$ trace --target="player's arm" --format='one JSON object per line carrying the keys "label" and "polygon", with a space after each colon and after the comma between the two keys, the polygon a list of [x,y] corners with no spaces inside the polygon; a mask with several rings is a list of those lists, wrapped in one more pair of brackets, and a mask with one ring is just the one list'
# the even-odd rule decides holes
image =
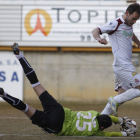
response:
{"label": "player's arm", "polygon": [[125,130],[127,129],[122,130],[124,131],[118,132],[107,132],[105,131],[103,132],[105,137],[122,137],[131,136],[135,136],[135,132],[134,132],[130,129]]}
{"label": "player's arm", "polygon": [[105,131],[104,133],[105,137],[123,137],[123,134],[120,132],[107,132]]}
{"label": "player's arm", "polygon": [[132,41],[137,44],[138,48],[140,48],[140,42],[134,33],[133,34]]}
{"label": "player's arm", "polygon": [[[134,136],[134,132],[127,132],[123,131],[119,132],[108,132],[99,130],[97,134],[96,132],[96,136],[100,136],[109,137],[121,137],[130,136]],[[131,135],[131,133],[132,133],[132,134]]]}
{"label": "player's arm", "polygon": [[99,43],[107,45],[106,44],[108,43],[106,39],[100,37],[100,32],[101,32],[99,28],[96,28],[92,30],[92,34],[93,36]]}
{"label": "player's arm", "polygon": [[[121,130],[120,134],[119,132],[105,132],[105,135],[108,136],[109,134],[109,137],[114,137],[114,136],[118,137],[121,136],[119,137],[124,136],[134,136],[135,133],[131,130],[129,129],[121,129]],[[120,117],[110,116],[113,123],[114,122],[116,124],[120,124],[120,125],[125,127],[129,125],[129,123],[130,119],[128,117],[118,118]]]}
{"label": "player's arm", "polygon": [[[123,137],[123,134],[120,132],[106,132],[105,130],[104,135],[107,137]],[[123,119],[118,117],[112,116],[110,116],[112,121],[113,122],[117,124],[119,124],[123,123]]]}
{"label": "player's arm", "polygon": [[106,132],[105,130],[104,135],[106,137],[123,137],[130,136],[134,136],[134,132],[129,131],[125,132],[127,131],[115,132]]}
{"label": "player's arm", "polygon": [[113,123],[114,122],[116,124],[122,124],[123,122],[123,118],[116,117],[114,116],[110,116]]}
{"label": "player's arm", "polygon": [[100,35],[104,33],[110,34],[111,32],[111,34],[115,32],[118,26],[118,22],[115,20],[112,21],[108,23],[103,26],[98,27],[92,30],[92,34],[95,39],[100,43],[106,45],[108,43],[106,39],[105,38],[101,38]]}

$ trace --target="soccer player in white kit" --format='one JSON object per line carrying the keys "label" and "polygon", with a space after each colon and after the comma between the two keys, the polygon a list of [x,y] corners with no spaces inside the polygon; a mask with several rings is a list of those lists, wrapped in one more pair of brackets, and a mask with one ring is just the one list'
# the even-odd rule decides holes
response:
{"label": "soccer player in white kit", "polygon": [[118,106],[127,101],[131,100],[140,96],[140,74],[137,73],[136,70],[131,61],[132,53],[132,41],[136,43],[139,49],[140,47],[140,42],[136,36],[133,31],[133,24],[139,19],[140,15],[140,4],[136,3],[129,5],[126,10],[125,14],[100,27],[93,29],[92,33],[94,38],[100,43],[105,45],[108,43],[106,39],[100,37],[100,34],[107,33],[112,47],[112,52],[114,56],[113,69],[115,77],[115,90],[118,91],[118,95],[113,97],[109,97],[108,102],[105,108],[100,114],[104,114],[111,115],[112,113],[116,116],[118,116]]}

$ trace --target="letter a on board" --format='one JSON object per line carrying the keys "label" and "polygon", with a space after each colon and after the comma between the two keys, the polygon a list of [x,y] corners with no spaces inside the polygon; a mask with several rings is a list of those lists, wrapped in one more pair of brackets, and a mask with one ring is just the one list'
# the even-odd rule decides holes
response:
{"label": "letter a on board", "polygon": [[19,81],[18,78],[17,73],[15,71],[12,76],[12,77],[11,81],[15,81],[13,80]]}

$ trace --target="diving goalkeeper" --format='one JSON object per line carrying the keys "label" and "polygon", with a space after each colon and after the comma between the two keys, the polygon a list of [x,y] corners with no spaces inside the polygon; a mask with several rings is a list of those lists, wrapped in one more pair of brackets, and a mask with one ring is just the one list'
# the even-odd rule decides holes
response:
{"label": "diving goalkeeper", "polygon": [[134,132],[127,129],[128,130],[123,129],[123,131],[119,132],[108,132],[102,131],[105,129],[111,126],[112,122],[117,123],[121,125],[126,125],[128,119],[124,117],[125,118],[120,118],[112,116],[104,115],[102,115],[98,112],[93,110],[87,111],[73,111],[67,108],[61,106],[44,88],[40,83],[38,80],[34,70],[23,56],[18,47],[18,43],[14,43],[12,46],[13,51],[16,57],[19,61],[23,69],[26,76],[29,80],[33,88],[40,100],[42,104],[43,108],[44,111],[40,111],[28,105],[20,100],[16,98],[11,96],[2,89],[4,88],[0,88],[0,95],[4,100],[15,108],[24,112],[32,122],[33,124],[37,125],[42,128],[41,129],[47,133],[54,133],[55,135],[62,136],[98,136],[115,137],[130,136],[134,136]]}

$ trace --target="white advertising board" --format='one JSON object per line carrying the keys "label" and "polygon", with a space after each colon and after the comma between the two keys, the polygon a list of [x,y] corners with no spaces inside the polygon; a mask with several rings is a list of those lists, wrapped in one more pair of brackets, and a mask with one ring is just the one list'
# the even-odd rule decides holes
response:
{"label": "white advertising board", "polygon": [[[12,52],[0,52],[0,87],[4,88],[5,91],[9,94],[22,100],[23,98],[23,71],[21,66],[19,62],[13,54]],[[0,98],[0,101],[2,101],[4,100]]]}
{"label": "white advertising board", "polygon": [[[97,43],[95,39],[93,38],[92,34],[92,30],[97,27],[101,26],[113,19],[123,14],[126,8],[125,6],[119,7],[109,7],[107,6],[103,7],[95,6],[97,7],[91,6],[80,6],[76,7],[72,6],[23,6],[22,19],[22,21],[24,21],[22,25],[22,40],[25,41],[38,41],[41,43],[42,41],[51,42],[54,44],[60,45],[65,44],[65,46],[69,45],[72,43],[78,43],[80,47],[81,46],[94,46],[94,43]],[[101,36],[108,39],[107,34],[105,34]]]}
{"label": "white advertising board", "polygon": [[[97,27],[101,26],[122,15],[123,15],[128,5],[124,1],[121,5],[121,1],[117,2],[109,2],[105,1],[95,2],[81,1],[77,2],[63,1],[50,2],[44,1],[37,2],[31,2],[21,3],[23,2],[18,3],[14,2],[13,4],[9,5],[4,4],[0,6],[0,45],[8,46],[16,42],[21,46],[37,46],[52,47],[50,46],[59,47],[111,47],[110,43],[107,45],[101,45],[93,38],[92,34],[92,30]],[[135,33],[140,40],[140,34],[139,30],[140,26],[140,21],[139,19],[133,27]],[[109,41],[107,34],[103,34],[102,37],[106,38]]]}

